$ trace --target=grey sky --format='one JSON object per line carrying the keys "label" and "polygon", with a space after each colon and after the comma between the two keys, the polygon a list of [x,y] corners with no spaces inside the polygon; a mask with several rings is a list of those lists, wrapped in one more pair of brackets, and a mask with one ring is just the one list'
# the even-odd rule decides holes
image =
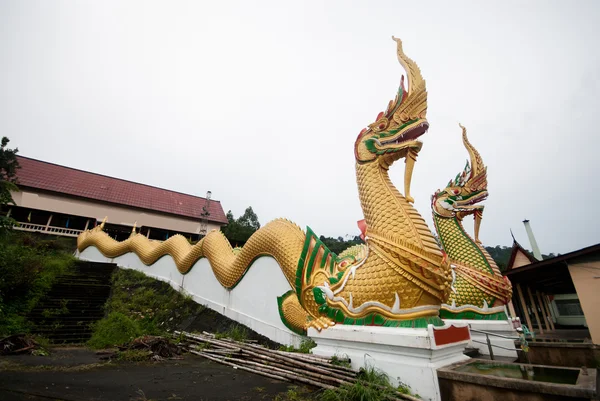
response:
{"label": "grey sky", "polygon": [[[510,227],[523,245],[529,246],[521,220],[529,218],[543,253],[566,252],[600,242],[599,180],[600,72],[600,3],[596,1],[557,2],[543,1],[450,2],[384,1],[127,1],[0,1],[0,132],[25,156],[201,196],[208,190],[237,216],[250,204],[263,222],[282,216],[327,237],[359,233],[356,223],[362,216],[355,183],[353,145],[358,132],[372,121],[394,96],[402,72],[395,55],[394,35],[403,39],[406,53],[418,63],[428,84],[430,127],[416,165],[412,191],[417,208],[431,226],[429,196],[463,168],[467,154],[461,143],[459,121],[468,128],[471,142],[478,148],[488,168],[490,197],[487,202],[480,237],[486,245],[510,245]],[[396,163],[390,176],[402,188],[403,163]]]}

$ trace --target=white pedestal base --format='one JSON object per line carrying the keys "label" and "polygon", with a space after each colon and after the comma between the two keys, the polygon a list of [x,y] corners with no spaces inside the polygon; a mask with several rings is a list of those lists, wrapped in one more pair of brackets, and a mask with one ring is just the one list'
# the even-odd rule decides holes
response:
{"label": "white pedestal base", "polygon": [[313,354],[329,357],[336,355],[340,357],[350,357],[352,368],[357,370],[362,367],[372,366],[386,373],[394,386],[401,382],[409,386],[412,393],[417,394],[425,400],[441,400],[437,375],[438,368],[468,359],[462,352],[469,342],[468,328],[466,324],[453,322],[452,327],[448,325],[437,329],[431,325],[427,328],[420,329],[338,325],[319,332],[311,327],[307,334],[316,342],[317,347],[313,349]]}
{"label": "white pedestal base", "polygon": [[[445,324],[468,324],[472,330],[471,333],[471,341],[468,346],[473,348],[477,348],[482,355],[490,355],[486,340],[486,335],[477,331],[484,331],[506,336],[518,337],[518,333],[514,329],[512,324],[509,320],[503,321],[485,321],[481,320],[451,319],[444,319]],[[492,349],[495,356],[517,359],[518,357],[515,346],[514,340],[506,339],[490,335],[489,337],[492,344]],[[509,348],[509,351],[499,347]]]}

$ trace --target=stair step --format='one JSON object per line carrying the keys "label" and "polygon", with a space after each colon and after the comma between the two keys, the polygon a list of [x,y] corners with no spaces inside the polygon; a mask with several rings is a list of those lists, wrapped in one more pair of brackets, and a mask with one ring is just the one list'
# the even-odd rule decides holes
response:
{"label": "stair step", "polygon": [[113,264],[79,261],[71,272],[58,276],[57,280],[51,289],[28,315],[28,319],[37,325],[32,332],[44,335],[53,343],[84,343],[91,338],[92,330],[90,326],[105,316],[104,306],[111,292],[111,277],[117,266]]}

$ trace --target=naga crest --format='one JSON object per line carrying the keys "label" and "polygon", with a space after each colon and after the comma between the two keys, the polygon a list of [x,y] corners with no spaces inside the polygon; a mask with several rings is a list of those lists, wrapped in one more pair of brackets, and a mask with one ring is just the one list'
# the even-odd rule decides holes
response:
{"label": "naga crest", "polygon": [[467,161],[463,172],[458,174],[453,180],[450,180],[447,186],[444,190],[438,190],[432,197],[432,208],[434,213],[442,217],[456,217],[460,220],[466,216],[471,214],[475,215],[476,220],[480,219],[485,206],[476,204],[483,201],[488,197],[487,184],[487,168],[483,163],[481,156],[468,140],[466,128],[459,124],[462,130],[462,134],[463,142],[470,156],[470,163]]}
{"label": "naga crest", "polygon": [[397,56],[400,63],[408,75],[408,90],[405,86],[403,74],[395,99],[390,101],[385,112],[380,112],[374,122],[360,132],[355,143],[355,157],[358,163],[368,163],[378,160],[385,169],[404,156],[407,164],[405,175],[405,197],[409,202],[413,202],[410,192],[410,183],[414,164],[417,155],[423,144],[416,139],[426,133],[430,125],[426,119],[427,105],[427,94],[425,81],[417,64],[403,53],[402,40],[392,37],[397,42]]}

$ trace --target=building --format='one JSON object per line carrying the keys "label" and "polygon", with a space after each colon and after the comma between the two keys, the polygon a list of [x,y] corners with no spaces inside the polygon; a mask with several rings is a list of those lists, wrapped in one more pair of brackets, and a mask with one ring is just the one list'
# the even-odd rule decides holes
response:
{"label": "building", "polygon": [[151,239],[164,240],[175,234],[181,234],[193,241],[198,240],[206,232],[227,224],[227,219],[220,202],[210,199],[210,195],[204,198],[80,170],[21,156],[17,156],[20,167],[17,171],[19,192],[12,193],[15,204],[4,210],[20,224],[15,228],[24,231],[36,232],[75,237],[84,230],[93,227],[107,217],[105,229],[114,239],[123,240],[129,236],[135,223],[139,232]]}
{"label": "building", "polygon": [[513,286],[513,294],[512,305],[523,323],[543,336],[554,337],[554,333],[563,329],[570,329],[571,334],[579,330],[578,339],[591,339],[594,344],[600,344],[600,314],[596,313],[600,308],[600,244],[595,245],[544,260],[537,260],[515,241],[507,270],[503,273],[510,279]]}

